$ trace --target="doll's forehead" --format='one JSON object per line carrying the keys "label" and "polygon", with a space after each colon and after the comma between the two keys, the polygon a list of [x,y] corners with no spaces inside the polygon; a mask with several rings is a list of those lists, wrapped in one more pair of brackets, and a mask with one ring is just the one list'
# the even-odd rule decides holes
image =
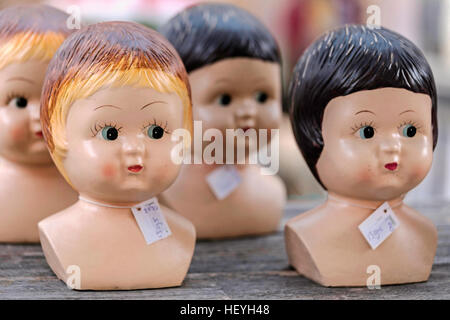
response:
{"label": "doll's forehead", "polygon": [[87,97],[76,100],[72,106],[69,112],[73,110],[78,110],[82,113],[87,112],[99,114],[107,112],[111,113],[118,112],[131,112],[143,110],[148,110],[156,108],[169,108],[172,106],[180,106],[182,109],[182,102],[179,96],[174,92],[161,92],[149,87],[140,87],[127,86],[123,87],[104,87]]}
{"label": "doll's forehead", "polygon": [[328,103],[324,113],[338,118],[361,115],[365,113],[380,116],[384,115],[389,116],[393,116],[400,115],[409,110],[415,112],[431,114],[431,107],[432,103],[429,95],[420,93],[416,93],[405,89],[397,88],[379,88],[379,89],[359,91],[345,96],[341,96],[333,99]]}
{"label": "doll's forehead", "polygon": [[195,86],[196,82],[205,83],[208,87],[215,86],[221,86],[228,85],[236,88],[243,86],[252,86],[260,84],[272,85],[281,83],[281,74],[280,65],[275,62],[270,62],[252,58],[232,58],[222,60],[195,70],[190,73],[189,77],[191,84]]}
{"label": "doll's forehead", "polygon": [[258,72],[264,73],[265,70],[270,69],[280,69],[280,64],[276,62],[262,60],[257,58],[241,57],[234,57],[220,60],[216,62],[212,63],[189,73],[192,75],[202,71],[213,72],[211,73],[218,72],[230,74],[236,72],[236,70],[242,70],[243,66],[246,74],[250,74],[260,71]]}

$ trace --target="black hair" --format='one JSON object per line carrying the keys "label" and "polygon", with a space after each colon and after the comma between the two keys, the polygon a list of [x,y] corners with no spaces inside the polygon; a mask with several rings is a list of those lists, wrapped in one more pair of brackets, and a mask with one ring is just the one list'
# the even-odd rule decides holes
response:
{"label": "black hair", "polygon": [[235,6],[226,4],[198,4],[185,9],[167,22],[159,30],[169,41],[175,47],[184,63],[188,73],[194,70],[227,58],[244,57],[255,58],[281,64],[281,58],[278,46],[274,38],[265,26],[255,17],[246,11]]}
{"label": "black hair", "polygon": [[310,169],[317,180],[325,188],[318,175],[316,165],[324,146],[321,129],[324,111],[328,103],[334,98],[365,90],[369,90],[387,87],[402,88],[413,92],[426,94],[430,96],[432,103],[431,116],[432,120],[433,150],[436,146],[438,135],[436,89],[432,71],[423,54],[412,42],[397,33],[385,28],[372,29],[362,25],[348,25],[343,27],[329,31],[308,47],[295,66],[289,87],[288,100],[292,128],[298,145]]}

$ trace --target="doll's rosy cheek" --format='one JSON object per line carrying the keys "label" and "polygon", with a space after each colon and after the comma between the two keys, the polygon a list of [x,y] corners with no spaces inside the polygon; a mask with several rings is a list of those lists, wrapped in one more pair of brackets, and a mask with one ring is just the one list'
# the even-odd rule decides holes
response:
{"label": "doll's rosy cheek", "polygon": [[357,174],[358,179],[363,182],[365,181],[369,181],[372,179],[373,175],[372,171],[370,167],[366,167],[361,169],[360,169]]}
{"label": "doll's rosy cheek", "polygon": [[111,178],[115,176],[116,174],[116,170],[115,166],[111,163],[107,163],[102,165],[101,174],[102,172],[103,177],[107,178]]}
{"label": "doll's rosy cheek", "polygon": [[23,141],[27,136],[27,129],[22,126],[17,126],[12,128],[11,129],[9,133],[9,134],[12,140],[15,142]]}
{"label": "doll's rosy cheek", "polygon": [[414,167],[412,173],[416,178],[421,179],[427,174],[428,170],[428,166],[422,164],[422,165],[419,164]]}

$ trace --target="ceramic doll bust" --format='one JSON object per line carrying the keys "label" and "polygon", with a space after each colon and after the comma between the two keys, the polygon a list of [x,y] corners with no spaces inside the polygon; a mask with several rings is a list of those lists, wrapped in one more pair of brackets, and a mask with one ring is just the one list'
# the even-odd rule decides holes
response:
{"label": "ceramic doll bust", "polygon": [[[254,132],[253,142],[262,142],[258,134],[263,128],[270,134],[272,129],[278,128],[281,117],[281,85],[280,54],[276,41],[265,27],[254,16],[243,10],[232,5],[216,4],[200,4],[188,8],[169,20],[160,30],[178,51],[187,69],[192,90],[193,101],[194,139],[199,140],[199,135],[195,127],[199,124],[204,135],[202,145],[198,147],[193,143],[192,154],[203,160],[198,163],[184,164],[179,177],[171,187],[163,193],[161,200],[192,221],[196,228],[198,238],[220,238],[262,234],[275,231],[279,224],[285,202],[285,187],[276,175],[265,175],[261,173],[261,166],[255,161],[251,163],[249,159],[256,151],[250,147],[251,136],[247,139],[244,134]],[[220,135],[223,142],[223,150],[216,150],[214,161],[209,161],[202,154],[218,136],[207,137],[207,132],[212,130]],[[238,157],[237,137],[234,146],[226,140],[227,131],[235,132],[245,138],[245,161]],[[208,179],[213,175],[218,176],[216,185]],[[266,146],[269,148],[271,140],[269,136]],[[230,165],[226,158],[233,159]]]}
{"label": "ceramic doll bust", "polygon": [[43,138],[39,118],[39,105],[42,85],[48,63],[58,47],[70,32],[65,25],[68,15],[57,9],[44,5],[12,6],[0,11],[0,174],[0,242],[39,242],[37,223],[42,219],[76,202],[76,194],[59,173],[52,161]]}
{"label": "ceramic doll bust", "polygon": [[365,286],[379,279],[381,285],[426,281],[430,275],[437,244],[437,231],[431,221],[403,203],[404,195],[423,180],[430,168],[438,136],[437,121],[437,100],[434,80],[431,69],[420,50],[411,42],[400,35],[384,28],[370,29],[361,25],[351,25],[327,32],[307,49],[295,67],[289,90],[291,120],[297,142],[314,176],[328,192],[328,198],[323,205],[289,220],[285,228],[286,247],[290,263],[301,274],[325,286]]}
{"label": "ceramic doll bust", "polygon": [[[171,160],[173,145],[171,133],[180,127],[190,131],[192,124],[190,89],[187,75],[181,60],[171,45],[155,31],[133,22],[106,22],[91,25],[72,34],[62,45],[50,63],[44,83],[41,107],[41,120],[46,140],[55,164],[67,180],[80,194],[79,201],[72,206],[44,220],[39,223],[40,238],[47,262],[58,277],[76,289],[111,290],[167,287],[180,285],[186,275],[193,253],[195,242],[195,229],[188,220],[165,207],[161,206],[162,219],[139,221],[135,211],[142,209],[141,204],[166,189],[178,175],[180,166]],[[165,224],[169,227],[157,231],[157,226]],[[72,278],[76,269],[80,279]],[[147,241],[153,237],[157,241]]]}

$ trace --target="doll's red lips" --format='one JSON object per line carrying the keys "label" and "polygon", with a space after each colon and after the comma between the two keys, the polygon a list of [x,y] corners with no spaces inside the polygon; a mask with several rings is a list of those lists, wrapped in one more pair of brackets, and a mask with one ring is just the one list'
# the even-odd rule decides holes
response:
{"label": "doll's red lips", "polygon": [[245,132],[251,128],[249,127],[245,127],[241,128],[244,132]]}
{"label": "doll's red lips", "polygon": [[136,173],[142,170],[143,168],[143,166],[139,165],[132,165],[134,166],[129,166],[128,169],[130,171]]}
{"label": "doll's red lips", "polygon": [[391,171],[397,170],[396,169],[398,165],[396,162],[391,162],[393,163],[389,163],[385,164],[385,168]]}
{"label": "doll's red lips", "polygon": [[35,132],[35,135],[40,138],[44,137],[43,136],[43,135],[42,131],[37,131],[39,132]]}

